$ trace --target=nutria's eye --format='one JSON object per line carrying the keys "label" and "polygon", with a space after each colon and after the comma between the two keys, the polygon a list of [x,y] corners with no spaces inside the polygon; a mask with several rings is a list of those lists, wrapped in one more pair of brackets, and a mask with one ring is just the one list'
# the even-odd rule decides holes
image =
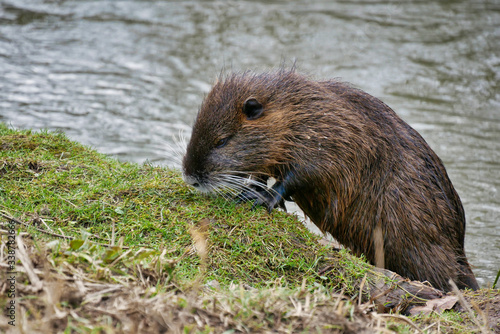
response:
{"label": "nutria's eye", "polygon": [[247,117],[247,119],[252,120],[259,118],[262,114],[264,110],[262,104],[259,102],[254,98],[249,98],[244,102],[243,111],[244,113]]}
{"label": "nutria's eye", "polygon": [[227,138],[224,138],[220,140],[216,143],[215,148],[220,148],[224,147],[227,143],[230,137],[225,137]]}

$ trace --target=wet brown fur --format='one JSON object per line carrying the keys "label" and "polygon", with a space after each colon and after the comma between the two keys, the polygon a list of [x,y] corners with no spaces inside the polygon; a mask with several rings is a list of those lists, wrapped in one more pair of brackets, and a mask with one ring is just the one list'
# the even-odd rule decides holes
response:
{"label": "wet brown fur", "polygon": [[[291,174],[288,192],[301,209],[323,232],[327,232],[358,255],[363,254],[373,263],[375,259],[373,236],[377,225],[382,229],[385,267],[411,279],[429,282],[438,289],[449,290],[448,279],[452,278],[460,288],[479,288],[464,253],[465,218],[462,204],[450,181],[441,161],[420,135],[379,99],[339,81],[313,81],[290,70],[257,74],[250,73],[234,74],[219,79],[203,102],[195,123],[184,161],[184,173],[208,184],[217,174],[241,172],[249,174],[275,178],[279,181]],[[250,121],[241,110],[247,98],[255,98],[263,107],[263,115]],[[229,138],[225,147],[216,148],[218,141]]]}

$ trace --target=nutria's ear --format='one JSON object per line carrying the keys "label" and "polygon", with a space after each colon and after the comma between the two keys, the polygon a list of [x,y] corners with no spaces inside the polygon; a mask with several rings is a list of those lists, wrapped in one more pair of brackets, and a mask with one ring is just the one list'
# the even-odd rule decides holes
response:
{"label": "nutria's ear", "polygon": [[244,103],[243,109],[243,113],[246,115],[247,119],[252,120],[259,118],[262,114],[264,110],[262,104],[261,104],[254,98],[248,98]]}

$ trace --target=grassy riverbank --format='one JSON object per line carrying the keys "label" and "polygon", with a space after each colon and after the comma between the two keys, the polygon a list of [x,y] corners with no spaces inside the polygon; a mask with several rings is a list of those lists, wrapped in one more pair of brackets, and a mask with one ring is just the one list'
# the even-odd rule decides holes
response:
{"label": "grassy riverbank", "polygon": [[[204,197],[188,188],[183,182],[179,172],[153,166],[122,163],[69,140],[62,134],[12,130],[0,124],[0,222],[4,223],[0,256],[3,284],[8,270],[9,231],[13,225],[19,236],[15,247],[26,248],[26,254],[16,253],[15,326],[8,325],[9,318],[0,315],[0,330],[33,333],[36,328],[39,332],[92,333],[140,333],[168,331],[181,333],[264,332],[402,332],[475,332],[487,329],[486,321],[498,323],[487,307],[498,307],[500,302],[498,289],[465,294],[482,310],[458,313],[454,311],[409,318],[404,316],[382,314],[369,300],[365,287],[369,265],[345,251],[337,251],[323,244],[294,217],[281,212],[266,213],[264,209],[250,210],[250,204],[235,204],[219,198]],[[9,305],[8,288],[3,288],[0,299],[2,309]]]}

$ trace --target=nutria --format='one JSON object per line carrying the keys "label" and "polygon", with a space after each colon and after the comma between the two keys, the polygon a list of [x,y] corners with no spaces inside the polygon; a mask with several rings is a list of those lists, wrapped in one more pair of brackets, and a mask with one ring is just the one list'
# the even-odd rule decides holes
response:
{"label": "nutria", "polygon": [[[371,263],[375,262],[374,231],[382,230],[384,263],[386,268],[412,280],[427,281],[439,289],[448,291],[450,278],[461,288],[478,289],[478,285],[466,258],[464,247],[465,219],[463,207],[441,161],[421,136],[382,101],[346,83],[338,81],[314,81],[291,70],[282,70],[257,74],[249,72],[228,75],[219,79],[204,100],[194,124],[192,134],[183,163],[184,177],[187,183],[204,192],[231,192],[241,200],[253,200],[259,205],[265,205],[269,211],[278,206],[283,206],[283,199],[292,199],[322,232],[327,232],[358,255],[364,254]],[[268,190],[265,180],[272,177],[278,181]]]}

